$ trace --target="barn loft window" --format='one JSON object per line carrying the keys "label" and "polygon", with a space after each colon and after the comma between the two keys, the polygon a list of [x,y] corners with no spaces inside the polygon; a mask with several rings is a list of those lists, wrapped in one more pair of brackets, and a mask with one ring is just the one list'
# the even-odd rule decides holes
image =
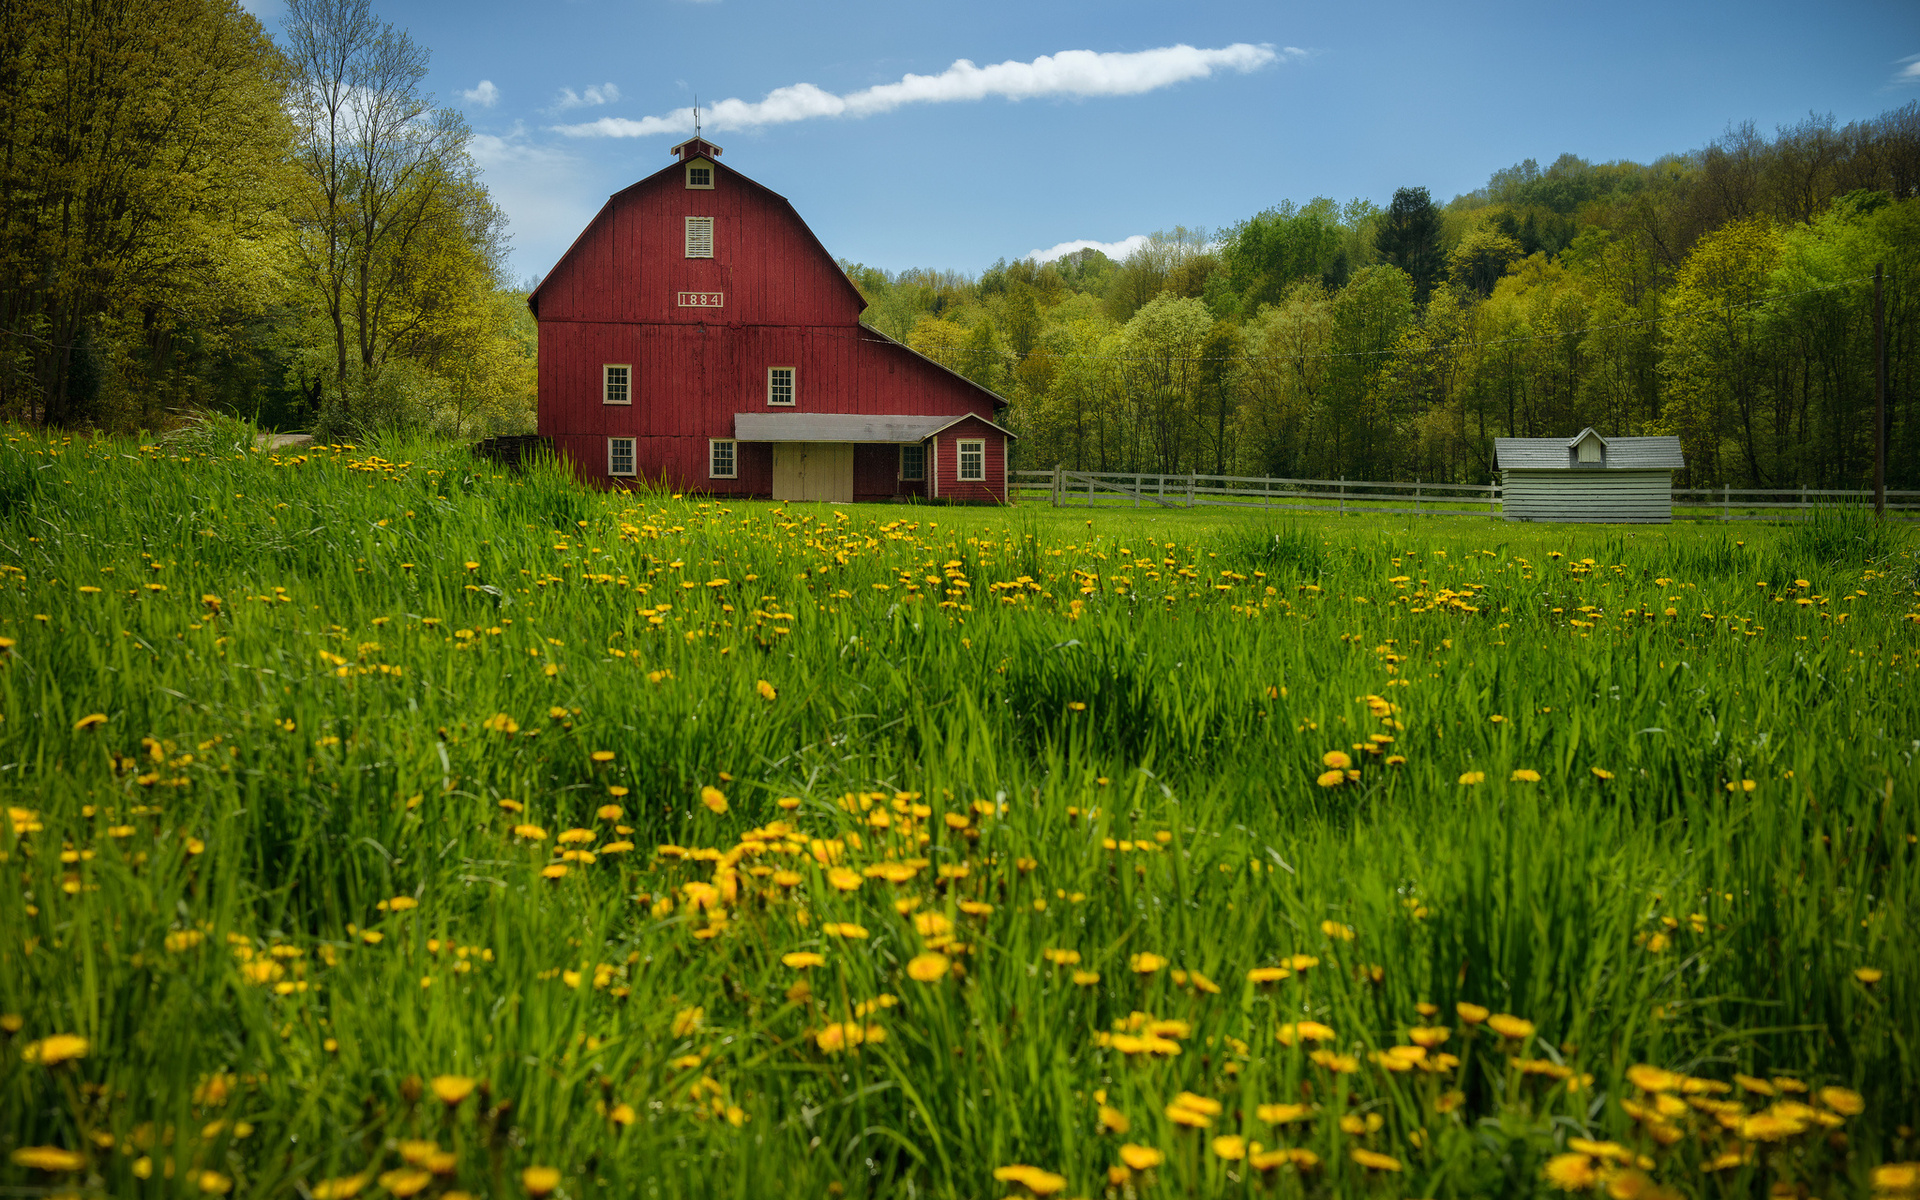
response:
{"label": "barn loft window", "polygon": [[713,258],[713,218],[688,216],[685,220],[685,258]]}
{"label": "barn loft window", "polygon": [[770,367],[768,373],[767,404],[774,406],[793,406],[795,402],[795,367]]}
{"label": "barn loft window", "polygon": [[958,478],[962,481],[985,481],[985,441],[980,439],[964,439],[957,442],[958,454]]}
{"label": "barn loft window", "polygon": [[603,364],[603,405],[631,405],[631,390],[630,386],[631,366],[626,364]]}
{"label": "barn loft window", "polygon": [[923,443],[900,446],[899,478],[903,481],[923,481],[925,477],[925,467],[926,449]]}
{"label": "barn loft window", "polygon": [[630,437],[608,439],[608,473],[612,476],[633,476],[635,472],[635,439]]}
{"label": "barn loft window", "polygon": [[690,163],[686,169],[686,188],[691,189],[713,189],[713,169],[711,165],[704,163]]}
{"label": "barn loft window", "polygon": [[710,444],[710,456],[709,473],[711,479],[732,479],[737,477],[736,441],[729,439],[711,439]]}

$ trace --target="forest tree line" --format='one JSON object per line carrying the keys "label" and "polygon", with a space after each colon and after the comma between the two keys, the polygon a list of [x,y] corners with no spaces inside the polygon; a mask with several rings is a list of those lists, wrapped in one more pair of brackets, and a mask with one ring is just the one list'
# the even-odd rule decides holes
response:
{"label": "forest tree line", "polygon": [[1588,425],[1607,436],[1670,433],[1682,438],[1687,486],[1868,486],[1874,445],[1873,270],[1884,263],[1889,487],[1920,489],[1920,103],[1847,125],[1816,116],[1766,136],[1747,123],[1695,150],[1642,163],[1592,163],[1567,153],[1543,170],[1533,159],[1494,173],[1485,187],[1438,205],[1423,188],[1401,188],[1385,209],[1366,200],[1284,203],[1213,233],[1181,227],[1157,234],[1119,263],[1086,249],[1050,263],[1002,260],[978,276],[843,264],[869,302],[866,322],[1008,398],[1019,467],[1479,483],[1491,477],[1496,436],[1569,437]]}
{"label": "forest tree line", "polygon": [[371,13],[367,0],[289,0],[279,44],[233,0],[13,0],[0,27],[0,416],[67,427],[156,428],[205,409],[226,409],[271,425],[346,435],[394,425],[424,426],[459,436],[530,426],[534,400],[534,328],[523,295],[505,280],[505,220],[479,179],[464,118],[422,93],[428,52]]}

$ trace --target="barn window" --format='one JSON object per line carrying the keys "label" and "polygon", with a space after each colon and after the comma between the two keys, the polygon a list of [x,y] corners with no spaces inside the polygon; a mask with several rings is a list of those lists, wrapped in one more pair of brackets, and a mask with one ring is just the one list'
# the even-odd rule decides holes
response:
{"label": "barn window", "polygon": [[771,367],[768,371],[767,404],[777,406],[793,406],[795,402],[795,367]]}
{"label": "barn window", "polygon": [[690,189],[713,189],[713,169],[710,164],[700,163],[687,165],[686,172],[686,187]]}
{"label": "barn window", "polygon": [[1577,457],[1578,463],[1583,466],[1599,466],[1604,464],[1604,455],[1603,448],[1598,438],[1594,437],[1589,437],[1582,440],[1578,446]]}
{"label": "barn window", "polygon": [[714,258],[713,245],[713,217],[690,217],[685,218],[685,258]]}
{"label": "barn window", "polygon": [[608,439],[608,474],[614,476],[631,476],[635,474],[635,439],[630,437]]}
{"label": "barn window", "polygon": [[630,386],[631,366],[624,364],[603,364],[603,405],[631,405],[631,390]]}
{"label": "barn window", "polygon": [[980,439],[964,439],[957,442],[958,454],[958,478],[962,481],[985,481],[985,441]]}
{"label": "barn window", "polygon": [[737,477],[736,450],[736,441],[728,439],[711,439],[710,444],[710,478],[721,479],[732,479]]}
{"label": "barn window", "polygon": [[923,481],[925,477],[925,467],[926,449],[924,444],[901,445],[900,453],[899,478],[904,481]]}

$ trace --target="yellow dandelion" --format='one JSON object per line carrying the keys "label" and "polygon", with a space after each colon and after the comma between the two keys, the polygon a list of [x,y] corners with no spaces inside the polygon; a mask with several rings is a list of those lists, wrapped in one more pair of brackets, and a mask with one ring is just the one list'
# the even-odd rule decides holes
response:
{"label": "yellow dandelion", "polygon": [[769,703],[777,699],[777,689],[769,682],[761,678],[756,684],[756,691],[761,698]]}
{"label": "yellow dandelion", "polygon": [[709,785],[703,787],[700,794],[703,805],[715,814],[723,814],[727,812],[729,807],[727,797],[717,788]]}
{"label": "yellow dandelion", "polygon": [[1538,771],[1528,768],[1519,768],[1512,771],[1510,775],[1510,782],[1539,783],[1542,777]]}
{"label": "yellow dandelion", "polygon": [[75,1035],[62,1034],[29,1043],[22,1048],[22,1060],[28,1063],[49,1067],[86,1057],[90,1049],[89,1039]]}
{"label": "yellow dandelion", "polygon": [[789,952],[782,956],[782,963],[787,967],[798,970],[805,970],[824,965],[826,961],[825,956],[817,952],[803,951]]}
{"label": "yellow dandelion", "polygon": [[1531,1039],[1537,1029],[1532,1022],[1504,1013],[1494,1015],[1487,1020],[1488,1026],[1504,1038],[1515,1040]]}
{"label": "yellow dandelion", "polygon": [[457,1075],[439,1075],[431,1080],[430,1086],[437,1098],[450,1107],[459,1104],[473,1092],[477,1084],[473,1078]]}
{"label": "yellow dandelion", "polygon": [[1485,781],[1485,771],[1469,771],[1461,774],[1458,778],[1458,783],[1462,785],[1476,785]]}
{"label": "yellow dandelion", "polygon": [[1351,757],[1345,752],[1337,750],[1331,750],[1322,755],[1322,762],[1325,767],[1338,769],[1343,771],[1353,765]]}
{"label": "yellow dandelion", "polygon": [[1387,1155],[1355,1147],[1350,1152],[1351,1160],[1363,1168],[1385,1172],[1400,1172],[1403,1168],[1399,1160]]}
{"label": "yellow dandelion", "polygon": [[10,1156],[11,1162],[15,1165],[48,1172],[66,1172],[79,1171],[85,1167],[86,1161],[84,1156],[76,1152],[53,1146],[34,1146],[15,1149]]}
{"label": "yellow dandelion", "polygon": [[907,963],[907,971],[910,977],[919,982],[932,983],[941,980],[948,972],[952,963],[945,955],[930,951],[916,956]]}
{"label": "yellow dandelion", "polygon": [[537,1198],[546,1196],[558,1187],[561,1176],[558,1169],[545,1166],[531,1166],[522,1171],[522,1184],[529,1195]]}
{"label": "yellow dandelion", "polygon": [[1139,975],[1151,975],[1166,966],[1168,961],[1165,957],[1149,952],[1143,952],[1129,956],[1129,969]]}
{"label": "yellow dandelion", "polygon": [[95,726],[103,724],[108,720],[107,716],[102,713],[91,713],[74,722],[73,729],[77,731],[89,729]]}

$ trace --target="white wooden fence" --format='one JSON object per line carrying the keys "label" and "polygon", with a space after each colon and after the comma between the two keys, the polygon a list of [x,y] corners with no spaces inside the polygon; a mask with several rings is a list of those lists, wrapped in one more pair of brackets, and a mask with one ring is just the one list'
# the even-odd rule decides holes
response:
{"label": "white wooden fence", "polygon": [[[1504,508],[1500,484],[1480,485],[1301,479],[1220,475],[1074,471],[1058,466],[1051,470],[1010,471],[1010,499],[1045,500],[1055,506],[1185,508],[1219,506],[1346,515],[1479,516],[1500,517]],[[1726,486],[1715,489],[1674,489],[1674,520],[1782,520],[1811,519],[1816,508],[1871,504],[1872,492],[1854,489],[1736,489]],[[1920,491],[1887,491],[1888,516],[1907,519],[1920,518]]]}

